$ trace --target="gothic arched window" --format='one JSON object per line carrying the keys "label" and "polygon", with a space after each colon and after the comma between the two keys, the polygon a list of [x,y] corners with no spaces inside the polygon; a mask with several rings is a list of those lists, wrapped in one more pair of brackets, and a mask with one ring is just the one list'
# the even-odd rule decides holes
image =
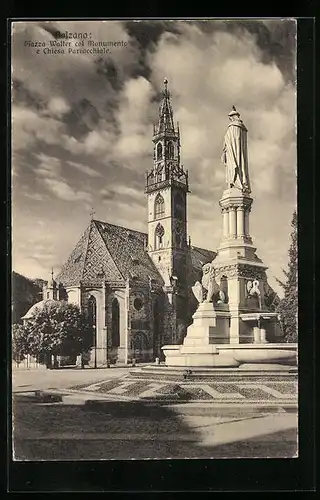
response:
{"label": "gothic arched window", "polygon": [[163,159],[162,158],[162,154],[163,150],[162,145],[160,142],[157,145],[157,160]]}
{"label": "gothic arched window", "polygon": [[112,325],[111,338],[112,346],[115,347],[119,347],[120,343],[120,310],[119,303],[117,299],[118,298],[114,298],[112,302]]}
{"label": "gothic arched window", "polygon": [[167,146],[168,156],[169,159],[172,159],[174,156],[174,146],[172,142],[170,141]]}
{"label": "gothic arched window", "polygon": [[161,194],[160,193],[156,196],[155,203],[155,219],[161,218],[164,216],[165,210],[165,205],[164,200]]}
{"label": "gothic arched window", "polygon": [[96,347],[96,317],[97,309],[96,298],[93,296],[91,294],[88,300],[88,323],[91,331],[94,347]]}
{"label": "gothic arched window", "polygon": [[179,193],[175,196],[174,201],[174,209],[175,217],[178,219],[184,219],[184,211],[185,213],[184,201],[182,195]]}
{"label": "gothic arched window", "polygon": [[159,223],[156,228],[155,233],[155,249],[159,249],[163,247],[163,244],[164,230],[163,226]]}

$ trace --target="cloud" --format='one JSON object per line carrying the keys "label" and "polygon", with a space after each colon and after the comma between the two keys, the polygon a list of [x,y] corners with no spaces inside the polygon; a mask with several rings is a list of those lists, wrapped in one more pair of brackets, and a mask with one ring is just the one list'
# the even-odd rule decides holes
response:
{"label": "cloud", "polygon": [[[291,22],[259,23],[254,21],[162,22],[123,23],[119,22],[19,22],[14,23],[12,54],[15,91],[13,98],[13,127],[15,223],[17,242],[26,237],[23,227],[29,228],[42,218],[46,225],[40,230],[47,234],[53,231],[62,248],[54,246],[57,262],[62,263],[76,242],[88,218],[88,206],[93,204],[101,219],[146,231],[146,198],[144,192],[144,172],[153,167],[152,127],[158,116],[158,104],[164,76],[168,78],[175,120],[180,122],[182,163],[188,169],[191,192],[188,201],[188,227],[194,245],[216,249],[219,244],[221,217],[218,201],[225,186],[225,170],[220,160],[223,138],[228,122],[228,113],[234,103],[248,128],[250,177],[255,201],[251,216],[253,237],[263,245],[261,252],[266,262],[278,273],[278,263],[286,259],[288,242],[282,229],[290,219],[296,196],[296,100],[292,62],[294,58],[294,26]],[[128,49],[112,51],[112,55],[100,57],[66,55],[62,57],[38,55],[23,45],[25,40],[53,41],[56,31],[90,31],[94,40],[126,40]],[[25,189],[28,195],[22,197],[18,194]],[[270,227],[264,213],[273,221]],[[278,243],[271,249],[272,237]],[[43,196],[48,197],[44,204],[39,198]]]}
{"label": "cloud", "polygon": [[61,160],[55,157],[47,155],[43,153],[38,153],[40,154],[35,153],[34,155],[38,162],[37,166],[35,170],[36,174],[41,177],[56,178],[60,176],[61,172]]}
{"label": "cloud", "polygon": [[72,161],[68,160],[67,163],[68,165],[82,173],[83,173],[90,177],[101,177],[102,175],[101,173],[86,165]]}
{"label": "cloud", "polygon": [[[265,194],[277,196],[279,184],[284,180],[282,174],[284,169],[292,175],[295,158],[291,153],[295,146],[295,88],[291,83],[287,83],[278,67],[272,62],[266,65],[263,61],[263,53],[257,45],[255,37],[244,30],[237,35],[220,31],[204,34],[198,26],[186,23],[183,27],[182,35],[167,33],[163,34],[155,50],[149,53],[149,64],[152,69],[151,80],[157,86],[165,74],[168,78],[177,118],[181,125],[182,158],[189,170],[191,182],[208,183],[223,188],[224,170],[220,160],[223,137],[227,124],[227,115],[233,104],[237,106],[249,131],[249,149],[250,173],[256,195]],[[291,151],[290,155],[283,151]]]}
{"label": "cloud", "polygon": [[[38,159],[38,164],[35,169],[38,182],[51,193],[61,200],[72,202],[73,201],[85,201],[89,203],[92,201],[92,196],[89,192],[72,187],[67,181],[63,179],[62,168],[62,163],[60,159],[55,157],[49,156],[43,153],[33,155]],[[87,171],[88,167],[72,162],[72,167],[79,169]],[[90,175],[94,172],[89,169]]]}
{"label": "cloud", "polygon": [[64,129],[64,124],[55,118],[47,116],[42,112],[38,112],[24,106],[12,105],[12,145],[15,151],[19,151],[25,149],[34,145],[38,142],[43,142],[49,145],[59,145],[61,141],[61,136]]}
{"label": "cloud", "polygon": [[140,205],[144,205],[145,201],[141,194],[141,189],[135,189],[129,186],[123,185],[115,185],[108,188],[103,188],[100,193],[102,200],[106,201],[113,200],[117,197],[121,204],[122,197],[126,198],[127,201],[130,201],[130,208],[135,204]]}
{"label": "cloud", "polygon": [[28,192],[26,191],[22,194],[26,197],[36,201],[43,201],[48,200],[48,197],[45,195],[40,193],[32,192]]}
{"label": "cloud", "polygon": [[43,185],[49,189],[52,193],[62,200],[69,201],[85,201],[92,202],[92,195],[85,191],[78,191],[69,186],[67,183],[61,180],[47,178],[43,180]]}
{"label": "cloud", "polygon": [[116,115],[116,119],[119,126],[120,133],[114,149],[114,154],[120,159],[126,159],[129,165],[141,156],[150,155],[151,149],[150,134],[151,130],[150,113],[150,103],[155,94],[154,90],[149,81],[142,77],[133,79],[127,81],[121,93],[119,106]]}
{"label": "cloud", "polygon": [[70,107],[66,100],[60,97],[55,97],[51,99],[50,100],[48,104],[48,109],[54,116],[61,117],[65,114],[70,110]]}

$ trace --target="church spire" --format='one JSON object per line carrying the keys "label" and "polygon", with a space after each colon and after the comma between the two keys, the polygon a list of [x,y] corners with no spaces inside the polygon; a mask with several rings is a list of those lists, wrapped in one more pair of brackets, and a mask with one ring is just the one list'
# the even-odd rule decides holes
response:
{"label": "church spire", "polygon": [[54,279],[54,272],[53,267],[50,274],[51,277],[45,285],[44,283],[43,290],[43,298],[46,299],[57,300],[57,284],[55,280]]}
{"label": "church spire", "polygon": [[180,151],[181,146],[180,141],[180,136],[179,123],[175,129],[170,98],[170,93],[168,90],[168,81],[165,77],[164,82],[163,97],[159,109],[159,118],[158,122],[154,127],[152,140],[154,144],[153,161],[153,166],[152,170],[146,172],[146,193],[157,190],[160,182],[162,188],[175,185],[181,189],[189,192],[188,183],[188,175],[181,164]]}
{"label": "church spire", "polygon": [[164,80],[164,89],[162,92],[163,96],[162,101],[160,105],[159,112],[159,119],[158,126],[156,132],[158,134],[165,132],[175,132],[174,127],[173,114],[170,99],[170,93],[168,90],[168,81],[166,77]]}

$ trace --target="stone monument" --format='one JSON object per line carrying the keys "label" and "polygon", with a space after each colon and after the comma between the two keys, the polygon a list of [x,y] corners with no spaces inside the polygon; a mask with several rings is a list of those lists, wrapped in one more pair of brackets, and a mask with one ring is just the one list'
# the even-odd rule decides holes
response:
{"label": "stone monument", "polygon": [[250,368],[252,364],[259,365],[264,369],[274,369],[296,364],[296,345],[281,343],[281,332],[277,313],[269,310],[266,304],[265,297],[269,289],[266,272],[267,266],[258,258],[249,230],[249,220],[253,199],[251,193],[248,164],[247,130],[234,106],[229,115],[230,123],[225,134],[223,147],[222,160],[226,170],[226,186],[219,203],[222,214],[222,236],[217,255],[213,262],[203,266],[202,282],[196,282],[192,289],[199,304],[182,345],[163,346],[167,366],[199,366],[214,367],[218,366]]}

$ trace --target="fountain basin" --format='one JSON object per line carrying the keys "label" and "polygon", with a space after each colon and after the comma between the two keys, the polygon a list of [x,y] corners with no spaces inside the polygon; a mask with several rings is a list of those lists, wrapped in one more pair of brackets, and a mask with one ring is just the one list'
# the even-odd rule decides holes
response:
{"label": "fountain basin", "polygon": [[231,344],[218,347],[218,350],[220,354],[232,356],[241,365],[245,363],[256,364],[282,364],[295,366],[297,363],[297,344],[286,344],[265,343],[261,344],[240,344],[235,346]]}
{"label": "fountain basin", "polygon": [[214,367],[238,367],[240,363],[230,354],[221,354],[218,349],[217,345],[207,345],[195,346],[173,345],[166,345],[162,347],[166,360],[166,366],[176,366],[193,367],[197,366]]}
{"label": "fountain basin", "polygon": [[202,367],[223,368],[221,367],[248,369],[275,370],[287,369],[286,367],[297,365],[297,344],[286,344],[264,343],[262,344],[211,344],[194,347],[189,347],[182,345],[166,345],[162,347],[166,360],[166,366]]}

